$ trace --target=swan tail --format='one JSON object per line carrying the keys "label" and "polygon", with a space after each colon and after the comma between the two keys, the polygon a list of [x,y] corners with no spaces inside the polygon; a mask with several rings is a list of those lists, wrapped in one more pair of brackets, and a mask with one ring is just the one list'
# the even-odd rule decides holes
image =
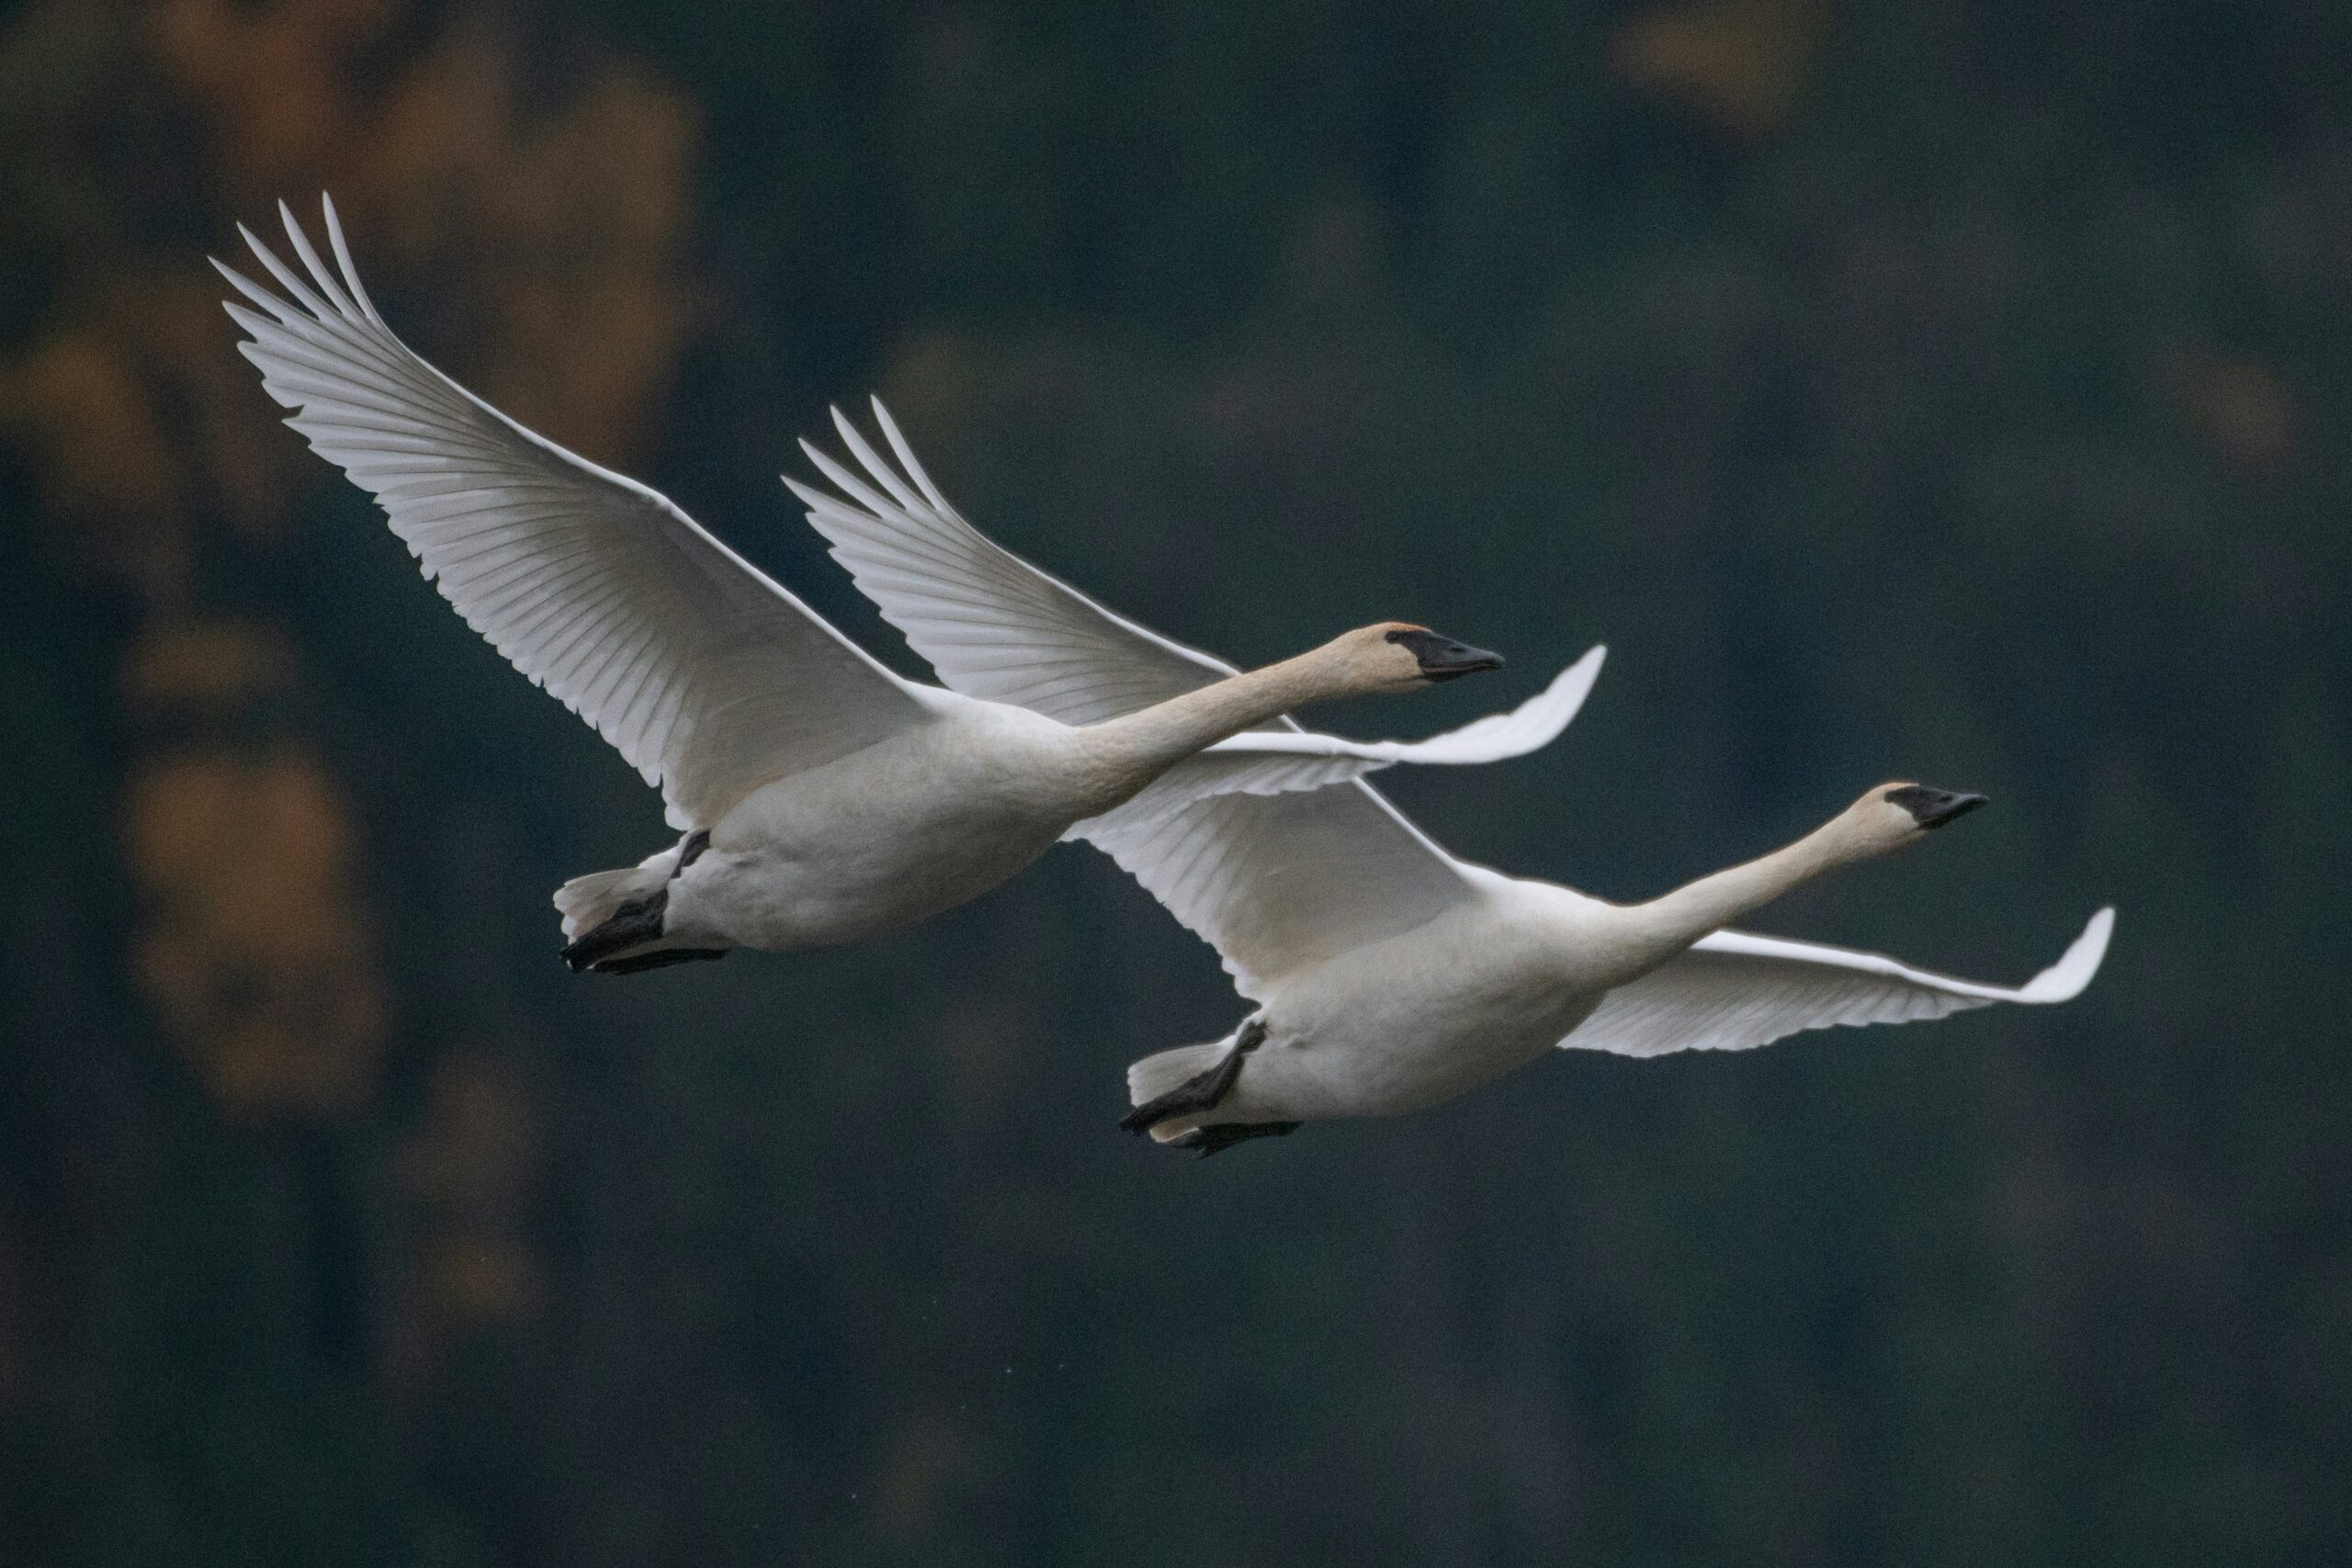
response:
{"label": "swan tail", "polygon": [[1230,1047],[1227,1040],[1166,1050],[1131,1063],[1126,1075],[1131,1105],[1139,1106],[1170,1091],[1217,1064]]}
{"label": "swan tail", "polygon": [[686,962],[724,958],[727,946],[707,946],[672,932],[670,926],[671,884],[708,848],[709,833],[695,829],[673,847],[658,852],[633,867],[595,873],[571,879],[554,894],[567,943],[561,955],[572,969],[625,975]]}
{"label": "swan tail", "polygon": [[670,878],[668,868],[650,863],[637,866],[594,873],[570,879],[555,894],[552,900],[562,918],[562,933],[569,942],[609,921],[624,904],[640,902],[661,889]]}
{"label": "swan tail", "polygon": [[[1130,1105],[1139,1107],[1173,1090],[1218,1065],[1230,1049],[1230,1040],[1180,1047],[1163,1051],[1134,1062],[1126,1070]],[[1199,1117],[1179,1115],[1155,1122],[1148,1131],[1155,1142],[1167,1143],[1180,1138],[1199,1125]]]}

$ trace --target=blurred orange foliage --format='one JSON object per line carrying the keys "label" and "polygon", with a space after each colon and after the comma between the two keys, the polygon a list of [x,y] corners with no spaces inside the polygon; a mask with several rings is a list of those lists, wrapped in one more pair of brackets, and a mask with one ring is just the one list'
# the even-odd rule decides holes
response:
{"label": "blurred orange foliage", "polygon": [[[254,699],[300,687],[300,650],[277,628],[208,615],[197,563],[220,550],[283,549],[311,487],[338,482],[280,428],[218,306],[224,288],[171,220],[139,199],[67,197],[49,216],[55,243],[81,259],[28,347],[0,366],[0,434],[23,450],[86,570],[128,586],[148,616],[128,650],[120,687],[126,719],[175,718],[176,737],[133,767],[121,808],[123,852],[148,902],[135,952],[142,989],[224,1111],[237,1119],[349,1113],[372,1096],[388,1025],[351,805],[312,747],[280,722],[264,743],[243,740]],[[692,322],[676,256],[690,222],[696,124],[690,105],[625,59],[591,54],[547,80],[523,24],[496,12],[422,7],[409,0],[119,0],[87,7],[51,4],[19,17],[18,52],[53,60],[40,142],[62,170],[106,168],[113,146],[148,148],[158,166],[96,190],[201,191],[224,259],[239,218],[261,227],[275,199],[333,188],[380,302],[418,279],[405,324],[459,377],[552,437],[618,465],[641,447]],[[527,1269],[460,1236],[432,1268],[473,1319],[495,1318],[528,1298]],[[456,1115],[433,1148],[457,1148],[483,1120]]]}
{"label": "blurred orange foliage", "polygon": [[2276,375],[2259,364],[2241,359],[2209,357],[2195,360],[2184,379],[2183,393],[2190,417],[2217,453],[2233,468],[2256,475],[2274,475],[2285,469],[2292,459],[2296,443],[2294,406],[2291,398]]}
{"label": "blurred orange foliage", "polygon": [[384,1006],[368,922],[352,891],[349,811],[332,778],[310,756],[289,750],[257,758],[198,750],[168,755],[140,767],[125,792],[125,848],[151,910],[134,949],[138,977],[198,1073],[229,1114],[248,1121],[284,1111],[332,1112],[356,1110],[372,1089],[383,1037]]}
{"label": "blurred orange foliage", "polygon": [[290,685],[296,666],[293,649],[273,628],[249,622],[209,620],[160,625],[133,648],[123,669],[123,691],[132,708],[145,716],[195,705],[228,707]]}
{"label": "blurred orange foliage", "polygon": [[1697,5],[1675,4],[1645,12],[1625,25],[1614,39],[1613,61],[1618,73],[1631,82],[1682,100],[1738,134],[1756,138],[1779,128],[1795,109],[1829,18],[1826,0],[1704,0]]}

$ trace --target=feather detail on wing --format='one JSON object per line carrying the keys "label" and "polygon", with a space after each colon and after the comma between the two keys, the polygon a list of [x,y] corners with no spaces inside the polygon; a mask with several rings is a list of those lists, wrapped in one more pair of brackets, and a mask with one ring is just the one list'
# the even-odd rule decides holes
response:
{"label": "feather detail on wing", "polygon": [[849,753],[928,715],[910,688],[654,491],[571,454],[498,412],[415,355],[388,327],[360,284],[331,201],[324,226],[337,265],[331,271],[282,202],[279,210],[302,272],[287,265],[250,231],[239,231],[283,296],[214,263],[244,300],[225,307],[249,339],[238,344],[277,401],[299,412],[287,422],[381,504],[392,528],[463,618],[522,671],[593,725],[665,798],[673,826],[707,826],[758,784]]}
{"label": "feather detail on wing", "polygon": [[832,418],[845,446],[865,471],[865,479],[807,441],[802,448],[840,495],[784,479],[859,587],[953,691],[1023,706],[1073,725],[1091,724],[1148,707],[1236,673],[1235,668],[1126,620],[985,537],[948,503],[922,467],[879,400],[874,412],[900,468],[888,464],[837,408]]}

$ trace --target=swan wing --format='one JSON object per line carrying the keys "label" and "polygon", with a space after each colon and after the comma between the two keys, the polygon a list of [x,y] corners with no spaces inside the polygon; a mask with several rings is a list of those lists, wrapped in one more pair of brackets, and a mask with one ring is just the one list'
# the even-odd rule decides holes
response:
{"label": "swan wing", "polygon": [[215,262],[245,302],[226,305],[249,339],[238,345],[312,447],[375,497],[429,581],[514,665],[589,722],[664,796],[673,827],[707,826],[757,785],[858,750],[930,714],[917,693],[654,491],[576,456],[507,418],[415,355],[386,326],[359,282],[331,201],[324,220],[337,268],[329,270],[282,202],[279,212],[307,278],[240,228],[282,296]]}
{"label": "swan wing", "polygon": [[837,408],[832,416],[843,442],[869,478],[862,479],[806,440],[801,447],[840,495],[784,479],[858,586],[954,691],[1023,706],[1076,727],[1136,711],[1237,673],[1233,666],[1127,620],[988,539],[961,516],[933,484],[879,400],[872,406],[899,466],[887,462]]}
{"label": "swan wing", "polygon": [[2059,960],[2019,988],[1985,985],[1914,968],[1882,954],[1727,931],[1717,931],[1639,980],[1610,991],[1590,1016],[1559,1044],[1645,1057],[1686,1050],[1736,1050],[1759,1046],[1803,1031],[1834,1026],[1920,1021],[1999,1002],[2045,1004],[2067,1001],[2085,989],[2102,962],[2114,922],[2112,908],[2098,910]]}

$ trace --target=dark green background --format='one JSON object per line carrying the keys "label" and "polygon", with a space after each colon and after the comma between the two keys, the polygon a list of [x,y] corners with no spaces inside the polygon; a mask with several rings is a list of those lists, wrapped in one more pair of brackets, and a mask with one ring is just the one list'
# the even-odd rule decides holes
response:
{"label": "dark green background", "polygon": [[[1798,77],[1790,110],[1752,124],[1638,78],[1621,45],[1643,7],[1589,4],[620,5],[584,6],[430,5],[351,57],[362,84],[477,14],[515,45],[525,107],[625,58],[699,115],[683,262],[696,315],[632,468],[910,671],[775,483],[830,401],[886,390],[948,494],[996,536],[1167,633],[1255,662],[1375,618],[1415,618],[1512,656],[1503,675],[1318,719],[1363,734],[1419,734],[1521,697],[1594,640],[1612,657],[1584,717],[1549,751],[1494,769],[1394,777],[1395,797],[1458,853],[1616,897],[1644,896],[1796,834],[1883,777],[1986,790],[1996,807],[1910,856],[1803,893],[1754,923],[2010,981],[2050,961],[2098,903],[2121,908],[2108,967],[2079,1003],[1647,1063],[1566,1055],[1409,1121],[1324,1126],[1204,1163],[1158,1155],[1114,1132],[1129,1058],[1225,1030],[1240,1010],[1210,953],[1091,852],[1061,849],[1003,890],[890,942],[605,982],[563,972],[548,892],[662,842],[657,802],[589,732],[510,672],[418,580],[361,496],[304,456],[290,531],[255,547],[223,521],[198,535],[197,604],[276,627],[306,671],[283,727],[325,761],[356,813],[355,875],[388,1006],[383,1061],[362,1104],[322,1114],[227,1115],[134,980],[142,899],[122,857],[117,790],[159,738],[117,695],[145,610],[58,516],[28,446],[0,448],[11,582],[1,616],[0,1559],[29,1564],[1449,1563],[2323,1563],[2352,1553],[2352,1089],[2343,880],[2351,859],[2352,27],[2341,6],[2125,0],[2093,6],[1720,4],[1728,38]],[[12,355],[72,313],[96,231],[198,267],[253,200],[208,175],[173,119],[93,92],[113,126],[45,163],[55,104],[16,95],[2,329]],[[399,1350],[426,1210],[402,1177],[447,1055],[503,1063],[534,1128],[514,1215],[536,1304]],[[0,72],[20,87],[82,69],[66,11],[21,6],[0,35]],[[379,300],[421,344],[462,352],[428,271],[389,269]]]}

